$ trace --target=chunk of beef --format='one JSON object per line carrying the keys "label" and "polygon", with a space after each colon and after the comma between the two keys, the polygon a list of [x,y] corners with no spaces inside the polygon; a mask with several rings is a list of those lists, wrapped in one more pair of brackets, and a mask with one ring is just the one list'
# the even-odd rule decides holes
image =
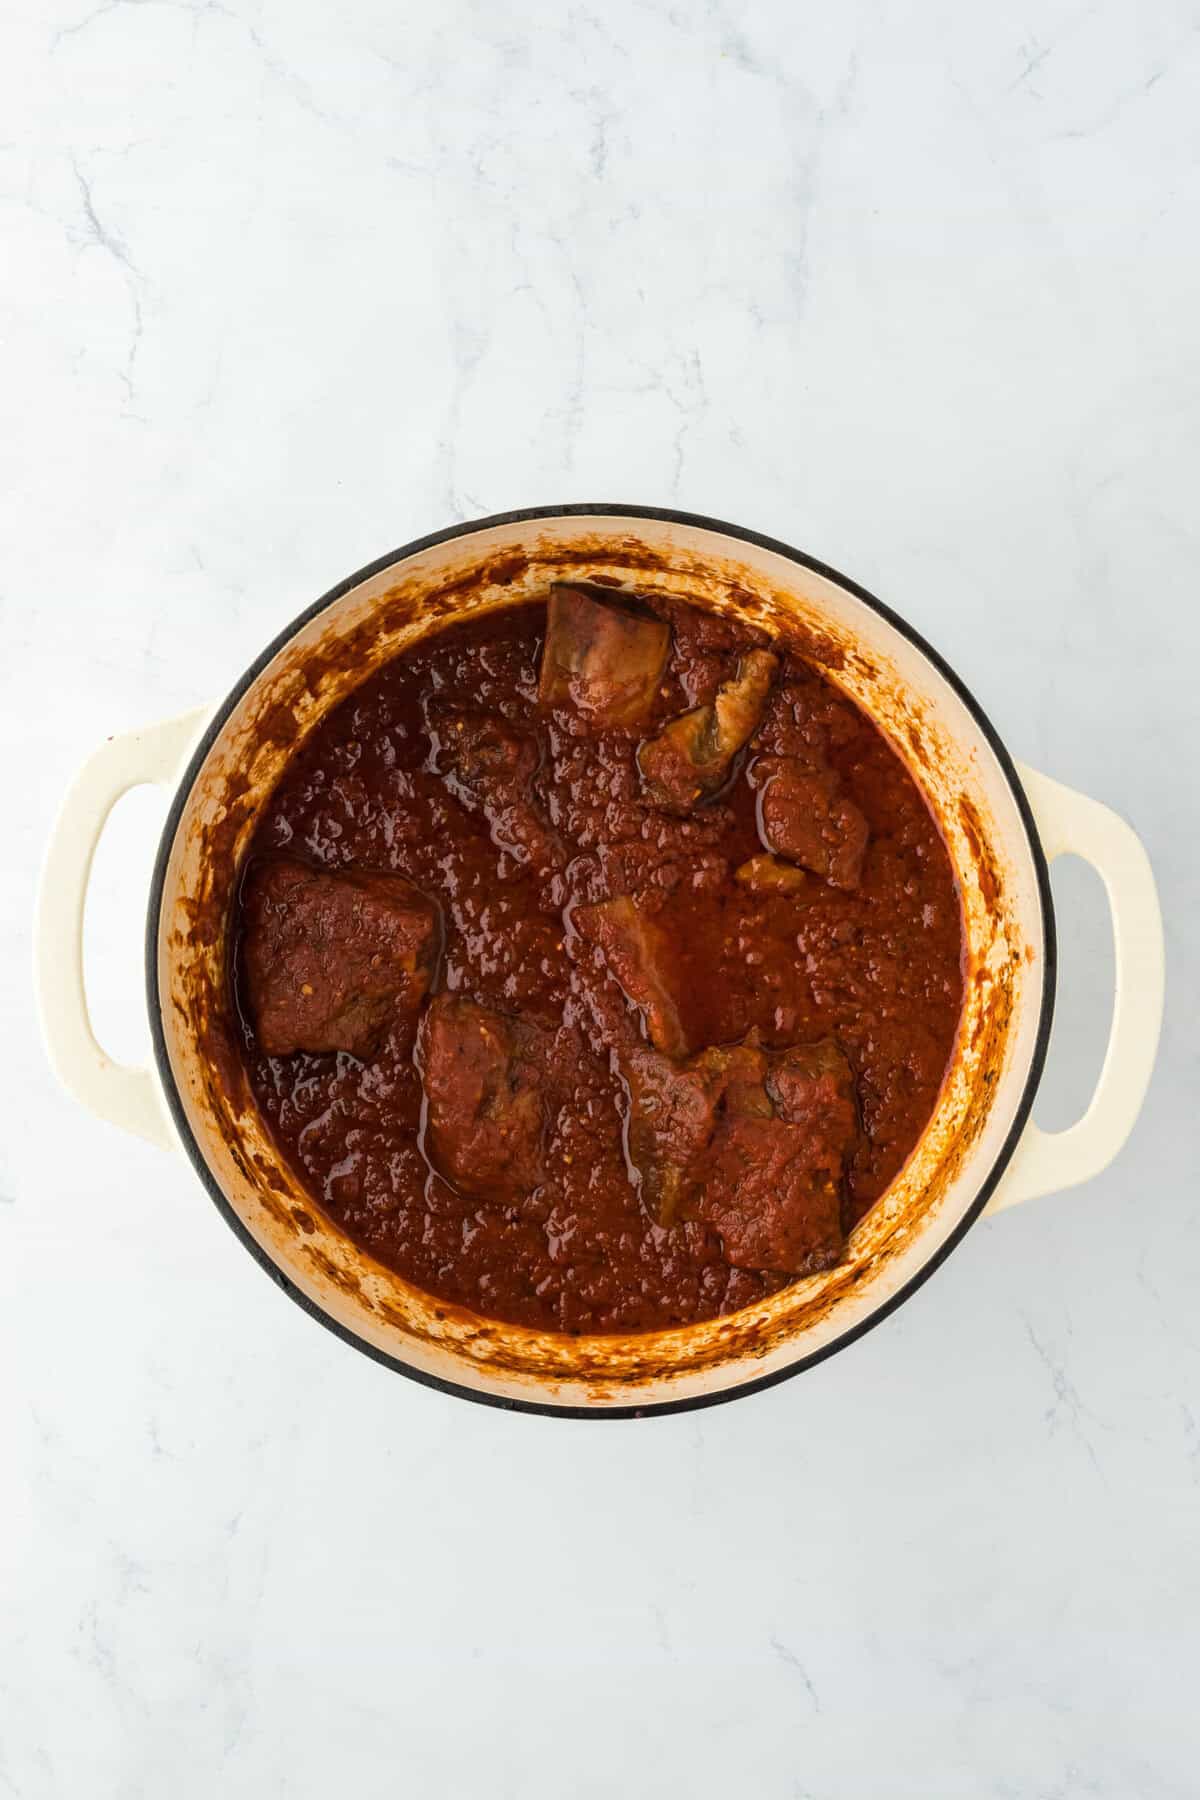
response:
{"label": "chunk of beef", "polygon": [[441,994],[430,1003],[420,1029],[419,1058],[427,1103],[427,1145],[436,1168],[464,1194],[484,1200],[514,1200],[528,1195],[543,1179],[543,1143],[545,1120],[539,1073],[529,1054],[535,1034],[532,1028],[464,998]]}
{"label": "chunk of beef", "polygon": [[539,754],[536,740],[496,716],[456,707],[430,708],[429,726],[436,739],[436,757],[439,770],[452,775],[469,791],[479,792],[498,785],[526,784],[538,767]]}
{"label": "chunk of beef", "polygon": [[697,1164],[712,1136],[722,1089],[722,1069],[711,1064],[711,1051],[682,1066],[655,1050],[638,1048],[621,1060],[621,1071],[628,1091],[629,1106],[626,1124],[626,1147],[630,1164],[637,1172],[643,1205],[661,1225],[674,1224],[694,1181]]}
{"label": "chunk of beef", "polygon": [[639,748],[638,764],[648,796],[658,807],[675,812],[685,812],[718,791],[727,779],[734,756],[747,743],[757,727],[778,666],[778,657],[771,652],[757,649],[740,656],[734,677],[720,684],[711,704],[699,706],[672,720]]}
{"label": "chunk of beef", "polygon": [[440,947],[440,917],[434,904],[402,876],[374,873],[320,871],[289,857],[255,864],[241,894],[244,931],[241,948],[245,996],[260,1048],[269,1055],[343,1050],[363,1059],[373,1056],[394,1024],[412,1025],[431,982]]}
{"label": "chunk of beef", "polygon": [[792,757],[763,757],[754,766],[753,777],[759,789],[758,810],[760,835],[767,849],[818,874],[834,886],[851,890],[859,885],[869,834],[868,822],[857,806],[844,794],[839,774],[827,767],[809,767]]}
{"label": "chunk of beef", "polygon": [[670,651],[670,626],[626,598],[583,587],[559,583],[551,587],[548,604],[547,629],[540,674],[539,700],[548,707],[570,702],[601,726],[634,724],[649,712]]}
{"label": "chunk of beef", "polygon": [[738,1078],[726,1087],[725,1106],[706,1161],[704,1179],[693,1198],[692,1213],[719,1231],[726,1259],[735,1267],[805,1275],[836,1265],[844,1251],[842,1200],[845,1163],[856,1141],[858,1128],[851,1072],[837,1047],[829,1041],[813,1047],[793,1049],[768,1057],[762,1082]]}
{"label": "chunk of beef", "polygon": [[667,937],[657,922],[638,907],[629,896],[622,896],[609,901],[573,907],[569,916],[572,930],[588,944],[600,949],[607,969],[630,1001],[642,1011],[651,1044],[667,1055],[677,1057],[687,1054],[688,1044],[677,1000],[681,984],[677,961]]}
{"label": "chunk of beef", "polygon": [[805,1275],[836,1264],[844,1249],[841,1209],[845,1164],[858,1136],[852,1072],[835,1044],[829,1042],[770,1053],[751,1043],[708,1049],[681,1066],[649,1050],[636,1051],[621,1064],[629,1095],[626,1149],[638,1173],[643,1201],[660,1223],[668,1225],[683,1217],[703,1220],[721,1235],[726,1260],[735,1267]]}
{"label": "chunk of beef", "polygon": [[535,739],[494,716],[452,706],[432,709],[428,725],[435,744],[437,770],[449,779],[458,798],[485,817],[493,843],[523,865],[546,863],[555,859],[559,843],[531,794],[530,783],[538,767],[539,750]]}

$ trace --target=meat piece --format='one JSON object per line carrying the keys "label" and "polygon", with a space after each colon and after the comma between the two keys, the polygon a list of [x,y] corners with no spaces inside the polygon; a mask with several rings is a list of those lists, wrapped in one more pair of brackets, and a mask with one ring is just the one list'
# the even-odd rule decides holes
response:
{"label": "meat piece", "polygon": [[720,753],[728,758],[748,741],[759,724],[767,698],[779,667],[779,657],[774,652],[759,648],[747,651],[739,657],[734,677],[719,686],[713,702],[715,740]]}
{"label": "meat piece", "polygon": [[792,757],[763,757],[756,762],[752,777],[759,788],[758,813],[760,835],[767,849],[809,869],[837,887],[851,890],[859,885],[869,834],[868,822],[858,807],[843,793],[840,776],[829,767],[808,767]]}
{"label": "meat piece", "polygon": [[805,1275],[837,1263],[844,1249],[841,1205],[846,1161],[857,1141],[858,1129],[852,1074],[837,1045],[828,1042],[771,1053],[751,1043],[707,1050],[681,1066],[651,1051],[637,1051],[621,1064],[629,1095],[626,1149],[638,1174],[643,1201],[662,1225],[690,1217],[704,1221],[720,1234],[726,1259],[734,1267]]}
{"label": "meat piece", "polygon": [[710,1061],[716,1052],[706,1052],[683,1067],[657,1051],[639,1048],[622,1060],[621,1072],[628,1091],[629,1105],[626,1126],[626,1147],[630,1164],[637,1173],[643,1205],[661,1225],[674,1224],[695,1179],[697,1164],[712,1136],[723,1083],[723,1067]]}
{"label": "meat piece", "polygon": [[782,894],[794,896],[808,893],[811,898],[814,891],[814,884],[809,873],[771,854],[759,854],[739,866],[735,873],[735,880],[754,894]]}
{"label": "meat piece", "polygon": [[778,1113],[790,1123],[812,1129],[826,1113],[836,1140],[843,1145],[851,1144],[858,1130],[853,1074],[845,1056],[835,1041],[827,1038],[810,1045],[793,1046],[768,1054],[767,1090]]}
{"label": "meat piece", "polygon": [[601,950],[606,967],[631,1002],[642,1010],[650,1042],[667,1056],[682,1057],[689,1048],[676,997],[681,986],[678,968],[669,940],[655,920],[640,910],[627,895],[609,901],[573,907],[568,917],[572,930],[587,943]]}
{"label": "meat piece", "polygon": [[683,813],[718,791],[727,780],[732,760],[756,730],[780,660],[772,652],[755,649],[740,657],[734,677],[720,684],[712,703],[697,707],[667,723],[658,734],[640,747],[637,761],[648,796],[658,807]]}
{"label": "meat piece", "polygon": [[852,1075],[837,1046],[828,1041],[813,1047],[792,1049],[766,1058],[766,1075],[761,1084],[739,1078],[726,1086],[725,1105],[690,1212],[720,1232],[726,1261],[737,1267],[805,1275],[836,1265],[843,1253],[842,1196],[846,1161],[858,1137]]}
{"label": "meat piece", "polygon": [[438,771],[450,774],[466,789],[476,793],[498,785],[526,784],[538,767],[539,755],[536,741],[495,716],[452,707],[430,712],[429,727],[434,740]]}
{"label": "meat piece", "polygon": [[670,626],[625,598],[582,587],[559,583],[551,587],[540,675],[539,700],[544,707],[571,703],[601,726],[628,725],[644,717],[652,704],[670,649]]}
{"label": "meat piece", "polygon": [[534,1029],[464,998],[443,994],[432,1000],[422,1024],[418,1052],[427,1103],[426,1125],[428,1153],[439,1172],[465,1195],[485,1200],[515,1200],[527,1196],[543,1179],[542,1150],[545,1120],[539,1072],[529,1054],[535,1035]]}
{"label": "meat piece", "polygon": [[321,1052],[344,1051],[361,1058],[372,1057],[396,1022],[412,1025],[431,982],[440,948],[440,916],[434,904],[404,878],[384,873],[323,872],[291,858],[275,858],[253,866],[242,891],[243,934],[241,952],[245,996],[260,1048],[268,1055],[283,1056],[298,1051]]}
{"label": "meat piece", "polygon": [[559,848],[556,839],[532,796],[529,786],[540,762],[537,741],[494,716],[453,707],[432,709],[428,721],[438,772],[447,778],[458,799],[484,814],[493,843],[523,866],[551,861]]}

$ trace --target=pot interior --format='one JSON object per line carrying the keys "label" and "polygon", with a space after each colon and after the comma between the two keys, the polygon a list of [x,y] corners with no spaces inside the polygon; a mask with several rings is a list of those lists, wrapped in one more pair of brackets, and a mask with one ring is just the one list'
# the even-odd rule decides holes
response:
{"label": "pot interior", "polygon": [[[420,1376],[501,1401],[604,1410],[700,1400],[780,1372],[855,1333],[927,1269],[980,1200],[985,1182],[1008,1149],[1034,1065],[1043,1001],[1046,943],[1037,867],[1015,793],[985,729],[951,681],[902,629],[832,576],[718,528],[669,518],[578,514],[489,522],[398,557],[338,592],[290,632],[220,710],[175,808],[157,922],[158,1024],[182,1128],[227,1213],[275,1272],[345,1334]],[[734,1315],[674,1330],[621,1336],[567,1337],[485,1320],[437,1301],[371,1259],[326,1218],[277,1154],[242,1076],[232,1025],[226,927],[244,848],[289,756],[320,720],[381,663],[449,619],[537,597],[556,578],[598,578],[685,597],[780,631],[803,631],[808,655],[881,727],[914,775],[939,819],[960,884],[970,968],[957,1048],[934,1115],[904,1170],[851,1236],[846,1262]]]}

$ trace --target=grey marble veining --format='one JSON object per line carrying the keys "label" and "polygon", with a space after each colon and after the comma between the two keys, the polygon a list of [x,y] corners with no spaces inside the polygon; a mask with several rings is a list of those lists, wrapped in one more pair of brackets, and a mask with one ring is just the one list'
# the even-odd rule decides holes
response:
{"label": "grey marble veining", "polygon": [[[0,335],[6,427],[0,435],[0,737],[6,790],[0,938],[6,1023],[0,1053],[0,1392],[3,1477],[0,1793],[25,1800],[307,1796],[763,1795],[764,1800],[1131,1800],[1196,1794],[1200,1509],[1196,760],[1200,17],[1192,0],[1022,6],[611,1],[607,6],[365,0],[35,0],[0,23]],[[1147,841],[1161,882],[1168,937],[1168,1009],[1160,1066],[1136,1136],[1105,1177],[977,1228],[923,1292],[859,1345],[792,1383],[718,1411],[638,1424],[544,1422],[455,1405],[368,1364],[287,1305],[240,1250],[185,1166],[87,1119],[58,1091],[38,1051],[27,970],[34,877],[51,814],[75,765],[103,736],[221,693],[284,621],[346,572],[427,529],[506,506],[601,498],[679,505],[770,531],[843,568],[912,619],[971,684],[1015,753],[1125,811]],[[117,1051],[140,1044],[139,922],[158,801],[126,802],[100,854],[87,945],[96,1012]],[[1063,994],[1042,1116],[1064,1124],[1097,1069],[1112,965],[1096,882],[1062,872]]]}

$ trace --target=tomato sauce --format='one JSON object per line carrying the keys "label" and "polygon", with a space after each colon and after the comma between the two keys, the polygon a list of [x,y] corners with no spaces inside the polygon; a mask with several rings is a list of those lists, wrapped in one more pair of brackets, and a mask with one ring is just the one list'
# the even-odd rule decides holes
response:
{"label": "tomato sauce", "polygon": [[[953,1047],[963,999],[963,926],[954,873],[935,821],[907,768],[872,722],[796,650],[701,608],[655,598],[640,604],[667,632],[648,645],[650,691],[597,710],[578,659],[546,674],[547,605],[529,604],[451,625],[378,671],[321,724],[291,762],[254,834],[233,931],[246,1072],[273,1136],[316,1202],[365,1251],[440,1299],[516,1324],[573,1333],[656,1329],[710,1318],[745,1306],[844,1253],[844,1236],[898,1174],[932,1113]],[[268,1055],[255,1032],[267,1002],[246,980],[273,955],[284,975],[297,932],[308,960],[296,1004],[342,1011],[332,1036],[273,1012],[274,1040],[356,1045]],[[338,918],[354,914],[356,996],[325,995],[321,971],[339,967]],[[768,1215],[780,1182],[795,1179],[822,1215],[820,1230]],[[719,694],[747,704],[720,756],[707,735]],[[404,974],[381,996],[377,941],[410,948]],[[675,1142],[700,1108],[701,1161]],[[301,889],[313,895],[309,916],[280,912]],[[257,937],[256,906],[272,912],[274,936]],[[321,880],[355,873],[354,896]]]}

